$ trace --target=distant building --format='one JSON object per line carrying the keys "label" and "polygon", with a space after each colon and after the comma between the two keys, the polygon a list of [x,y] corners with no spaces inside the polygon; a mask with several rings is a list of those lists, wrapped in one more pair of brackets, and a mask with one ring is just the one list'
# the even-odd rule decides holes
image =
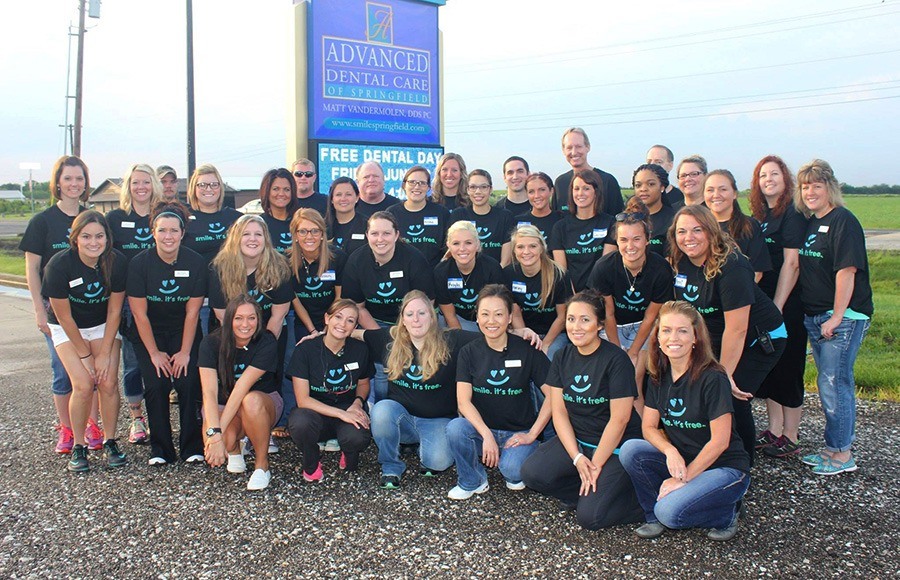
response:
{"label": "distant building", "polygon": [[[89,198],[88,205],[94,209],[103,213],[119,207],[119,199],[121,191],[122,178],[107,178],[94,189]],[[237,207],[236,202],[241,201],[243,192],[232,188],[226,182],[225,187],[225,205],[231,207]],[[179,200],[187,205],[187,198],[186,194],[188,182],[187,178],[178,178],[178,194]]]}
{"label": "distant building", "polygon": [[13,201],[26,201],[26,198],[23,194],[21,189],[0,189],[0,200]]}

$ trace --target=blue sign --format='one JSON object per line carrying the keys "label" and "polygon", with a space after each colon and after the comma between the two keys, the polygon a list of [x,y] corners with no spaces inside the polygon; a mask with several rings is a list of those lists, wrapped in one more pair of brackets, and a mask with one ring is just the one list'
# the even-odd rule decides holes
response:
{"label": "blue sign", "polygon": [[360,0],[315,0],[310,3],[309,24],[309,139],[314,140],[372,142],[411,145],[438,145],[440,141],[439,68],[438,45],[438,7],[436,3],[410,0],[382,0],[375,2]]}
{"label": "blue sign", "polygon": [[337,178],[343,176],[355,179],[356,168],[361,164],[368,161],[378,162],[383,168],[385,175],[385,192],[398,198],[405,199],[405,195],[401,189],[402,178],[407,170],[414,165],[421,165],[427,168],[433,177],[438,158],[443,154],[443,148],[401,147],[387,145],[383,146],[339,143],[318,143],[318,168],[319,190],[327,193],[333,181]]}

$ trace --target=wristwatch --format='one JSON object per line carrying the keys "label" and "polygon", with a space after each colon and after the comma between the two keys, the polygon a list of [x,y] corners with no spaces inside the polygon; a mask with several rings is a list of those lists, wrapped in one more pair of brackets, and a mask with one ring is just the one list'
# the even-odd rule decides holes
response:
{"label": "wristwatch", "polygon": [[207,437],[211,437],[216,434],[221,434],[222,432],[221,428],[217,427],[211,427],[206,430],[206,435]]}

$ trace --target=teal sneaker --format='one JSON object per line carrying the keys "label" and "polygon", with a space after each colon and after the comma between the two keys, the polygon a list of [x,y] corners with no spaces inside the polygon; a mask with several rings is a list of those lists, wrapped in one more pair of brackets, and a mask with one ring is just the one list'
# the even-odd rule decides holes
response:
{"label": "teal sneaker", "polygon": [[393,490],[399,489],[400,485],[400,477],[395,475],[382,475],[380,481],[380,486],[382,489]]}
{"label": "teal sneaker", "polygon": [[814,467],[819,465],[826,461],[830,461],[830,457],[825,455],[821,452],[817,453],[802,456],[800,461],[806,465]]}
{"label": "teal sneaker", "polygon": [[67,469],[72,472],[81,473],[89,471],[89,465],[87,457],[88,453],[88,448],[84,445],[75,444],[73,447],[70,458],[68,462]]}
{"label": "teal sneaker", "polygon": [[846,462],[840,463],[830,458],[813,467],[812,472],[817,475],[834,475],[846,472],[856,471],[858,467],[852,455]]}
{"label": "teal sneaker", "polygon": [[124,467],[127,463],[127,455],[119,449],[116,439],[109,439],[104,442],[103,446],[108,466],[112,468]]}

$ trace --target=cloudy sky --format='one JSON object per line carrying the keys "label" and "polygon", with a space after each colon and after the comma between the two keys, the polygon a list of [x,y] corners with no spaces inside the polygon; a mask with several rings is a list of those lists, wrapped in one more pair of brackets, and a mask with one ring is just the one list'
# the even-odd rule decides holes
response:
{"label": "cloudy sky", "polygon": [[[700,152],[713,167],[731,168],[745,188],[757,159],[769,153],[781,154],[794,170],[815,156],[830,160],[839,179],[851,184],[900,183],[900,164],[895,156],[900,142],[900,0],[846,0],[642,2],[451,0],[439,11],[444,40],[445,149],[463,154],[469,168],[485,167],[499,180],[501,161],[513,153],[526,157],[533,168],[555,175],[567,169],[558,144],[563,129],[574,124],[585,127],[592,140],[591,163],[614,173],[624,186],[652,143],[665,143],[680,157]],[[83,155],[95,181],[121,175],[130,162],[168,163],[185,172],[185,0],[104,0],[100,20],[89,19],[85,48]],[[254,187],[265,169],[284,164],[292,0],[194,0],[197,161],[215,163],[231,184]],[[0,182],[27,180],[19,162],[42,163],[35,177],[45,181],[55,158],[65,152],[64,129],[69,23],[77,23],[77,0],[21,0],[4,3],[4,29],[0,66]]]}

